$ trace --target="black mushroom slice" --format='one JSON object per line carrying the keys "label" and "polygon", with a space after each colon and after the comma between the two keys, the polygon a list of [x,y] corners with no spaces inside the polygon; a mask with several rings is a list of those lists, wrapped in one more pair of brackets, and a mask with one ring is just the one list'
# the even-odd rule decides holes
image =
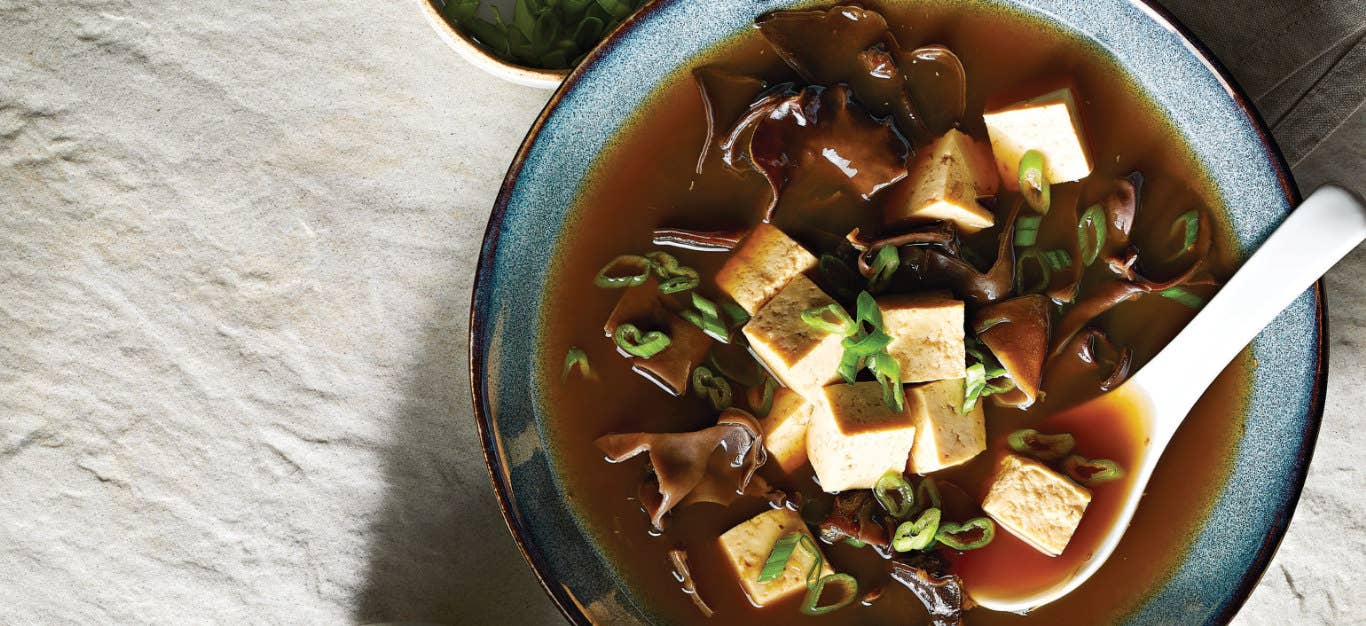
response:
{"label": "black mushroom slice", "polygon": [[909,588],[928,610],[932,626],[961,626],[964,611],[971,606],[971,600],[965,596],[961,579],[950,572],[948,562],[937,552],[917,553],[908,558],[890,561],[890,577]]}
{"label": "black mushroom slice", "polygon": [[699,251],[710,252],[732,251],[749,232],[745,229],[715,230],[701,230],[672,227],[656,227],[652,233],[652,242],[659,246],[669,246]]}
{"label": "black mushroom slice", "polygon": [[931,223],[900,229],[894,232],[880,234],[875,238],[867,238],[856,228],[847,235],[847,242],[860,254],[857,263],[860,274],[867,278],[873,275],[872,259],[880,249],[889,246],[899,248],[905,246],[936,246],[949,255],[956,256],[959,251],[956,230],[951,222],[937,221]]}
{"label": "black mushroom slice", "polygon": [[1093,327],[1088,327],[1080,331],[1065,345],[1060,353],[1050,357],[1045,376],[1050,386],[1057,381],[1076,381],[1085,380],[1087,384],[1095,384],[1102,392],[1114,389],[1127,379],[1133,364],[1133,349],[1129,346],[1118,346],[1103,330]]}
{"label": "black mushroom slice", "polygon": [[884,551],[889,548],[891,533],[881,518],[879,505],[870,490],[857,490],[839,493],[835,496],[831,511],[819,525],[819,534],[824,541],[834,543],[848,539],[859,541]]}
{"label": "black mushroom slice", "polygon": [[1112,188],[1101,202],[1106,222],[1105,244],[1099,252],[1099,257],[1106,262],[1111,271],[1122,278],[1129,280],[1134,279],[1132,264],[1136,259],[1136,253],[1130,248],[1130,235],[1135,218],[1140,207],[1144,177],[1140,172],[1135,171],[1115,181]]}
{"label": "black mushroom slice", "polygon": [[714,502],[727,505],[743,495],[764,495],[768,486],[754,474],[768,459],[762,443],[762,432],[754,416],[737,409],[728,409],[722,413],[715,426],[692,432],[680,433],[629,433],[604,435],[594,441],[609,462],[618,463],[647,452],[652,473],[646,484],[655,484],[657,497],[646,497],[649,490],[642,490],[642,501],[654,526],[663,530],[663,517],[676,506],[700,502]]}
{"label": "black mushroom slice", "polygon": [[901,263],[915,279],[919,287],[947,287],[974,307],[981,307],[1009,296],[1014,287],[1015,261],[1013,242],[1015,224],[1020,208],[1018,201],[1011,210],[1004,226],[998,236],[997,256],[990,269],[983,273],[965,260],[956,255],[930,247],[902,247]]}
{"label": "black mushroom slice", "polygon": [[964,67],[958,56],[946,47],[939,45],[930,45],[897,54],[896,59],[904,74],[913,109],[931,136],[939,136],[953,128],[963,119],[966,108],[966,76]]}
{"label": "black mushroom slice", "polygon": [[713,616],[714,612],[701,597],[697,590],[696,585],[687,562],[687,551],[682,548],[673,548],[668,551],[668,556],[674,569],[675,578],[682,586],[682,590],[690,597],[697,608],[705,617],[709,618]]}
{"label": "black mushroom slice", "polygon": [[[749,149],[751,160],[769,182],[773,197],[765,217],[771,219],[784,189],[795,182],[852,193],[866,200],[878,191],[907,176],[905,161],[909,147],[887,122],[878,122],[852,100],[847,86],[837,85],[829,88],[810,86],[775,102],[771,101],[772,93],[762,97],[738,124],[753,124]],[[725,150],[732,156],[744,133],[736,127],[727,137]],[[756,110],[763,114],[752,120],[752,115]]]}
{"label": "black mushroom slice", "polygon": [[901,52],[883,16],[875,11],[853,5],[838,5],[824,10],[786,10],[769,13],[756,20],[756,25],[775,52],[806,82],[826,85],[847,84],[861,103],[879,117],[891,116],[902,133],[920,143],[930,136],[915,111],[906,87],[906,79],[896,59]]}
{"label": "black mushroom slice", "polygon": [[1013,380],[1019,393],[998,394],[992,396],[997,403],[1023,409],[1032,405],[1037,398],[1043,374],[1044,363],[1049,350],[1050,300],[1046,296],[1034,294],[1001,301],[981,308],[973,318],[973,329],[979,340],[988,347]]}
{"label": "black mushroom slice", "polygon": [[750,105],[767,86],[764,80],[754,77],[736,74],[715,66],[707,65],[693,70],[692,77],[701,98],[705,116],[705,135],[696,166],[696,173],[701,174],[711,155],[720,150],[725,138],[723,133],[749,109]]}

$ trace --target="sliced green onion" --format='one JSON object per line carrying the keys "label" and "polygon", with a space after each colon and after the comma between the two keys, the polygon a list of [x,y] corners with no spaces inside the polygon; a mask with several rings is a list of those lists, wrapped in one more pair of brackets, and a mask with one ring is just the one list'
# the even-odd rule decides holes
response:
{"label": "sliced green onion", "polygon": [[1066,458],[1063,464],[1064,470],[1076,481],[1083,484],[1092,484],[1121,479],[1124,475],[1124,471],[1117,463],[1108,459],[1094,459],[1090,460],[1078,455],[1073,455]]}
{"label": "sliced green onion", "polygon": [[855,322],[839,304],[833,303],[828,305],[806,309],[801,314],[801,319],[809,326],[826,333],[841,336],[848,336],[853,334],[857,329]]}
{"label": "sliced green onion", "polygon": [[726,300],[721,303],[721,307],[725,314],[731,321],[731,328],[737,328],[746,324],[749,320],[751,316],[739,305],[732,301]]}
{"label": "sliced green onion", "polygon": [[658,289],[661,293],[670,294],[694,289],[700,285],[700,276],[697,271],[687,267],[683,267],[678,274],[660,282]]}
{"label": "sliced green onion", "polygon": [[985,517],[977,517],[969,520],[961,524],[943,523],[934,537],[941,543],[955,550],[964,551],[977,549],[986,546],[994,539],[995,525],[993,521]]}
{"label": "sliced green onion", "polygon": [[1029,247],[1036,244],[1038,232],[1042,220],[1042,216],[1024,216],[1016,218],[1015,231],[1013,243],[1015,247]]}
{"label": "sliced green onion", "polygon": [[1107,229],[1104,210],[1101,205],[1095,204],[1086,209],[1079,220],[1077,228],[1078,243],[1083,265],[1089,267],[1095,261],[1105,244]]}
{"label": "sliced green onion", "polygon": [[1043,256],[1044,260],[1052,271],[1060,271],[1072,265],[1072,259],[1070,255],[1066,250],[1060,249],[1044,251]]}
{"label": "sliced green onion", "polygon": [[1075,446],[1075,439],[1070,433],[1061,433],[1049,435],[1043,434],[1033,429],[1022,429],[1012,432],[1007,438],[1007,443],[1012,450],[1046,461],[1051,461],[1059,459],[1068,454]]}
{"label": "sliced green onion", "polygon": [[613,335],[613,339],[619,348],[627,353],[637,357],[648,359],[656,355],[669,347],[671,341],[667,334],[657,331],[642,333],[634,324],[624,323],[618,326]]}
{"label": "sliced green onion", "polygon": [[863,325],[867,324],[874,329],[883,329],[883,321],[881,312],[874,297],[868,291],[863,291],[857,296],[856,305],[856,319],[860,330],[864,330]]}
{"label": "sliced green onion", "polygon": [[871,264],[873,273],[868,280],[868,288],[873,291],[883,291],[900,266],[900,254],[895,246],[884,246],[878,250]]}
{"label": "sliced green onion", "polygon": [[[1043,253],[1036,248],[1031,247],[1023,252],[1016,261],[1016,292],[1023,294],[1032,293],[1044,290],[1051,284],[1052,273],[1050,267],[1044,260]],[[1039,270],[1039,281],[1026,287],[1023,283],[1027,261],[1033,261]]]}
{"label": "sliced green onion", "polygon": [[867,363],[868,367],[882,387],[884,404],[900,413],[905,409],[904,388],[901,381],[900,368],[896,359],[885,352],[879,352],[867,357]]}
{"label": "sliced green onion", "polygon": [[844,539],[844,543],[852,547],[857,548],[861,548],[867,546],[866,542],[857,539],[852,537]]}
{"label": "sliced green onion", "polygon": [[904,522],[897,527],[892,540],[892,548],[898,552],[906,552],[914,550],[923,550],[929,547],[935,540],[940,525],[942,513],[939,508],[932,507],[923,511],[916,520]]}
{"label": "sliced green onion", "polygon": [[661,279],[666,279],[676,275],[682,267],[680,263],[676,257],[669,253],[661,251],[650,251],[643,256],[653,263],[653,272]]}
{"label": "sliced green onion", "polygon": [[1193,210],[1182,214],[1174,222],[1171,230],[1173,234],[1180,232],[1183,238],[1182,247],[1168,258],[1174,260],[1193,248],[1198,238],[1199,228],[1199,215],[1197,211]]}
{"label": "sliced green onion", "polygon": [[1181,287],[1173,287],[1159,292],[1162,296],[1176,301],[1184,305],[1193,309],[1201,309],[1206,303],[1205,299]]}
{"label": "sliced green onion", "polygon": [[799,535],[799,546],[812,557],[812,563],[807,573],[806,579],[806,583],[809,589],[816,585],[820,579],[820,575],[824,562],[823,558],[818,548],[810,537],[804,533]]}
{"label": "sliced green onion", "polygon": [[[801,612],[812,617],[827,614],[845,607],[852,603],[858,597],[858,584],[856,579],[847,574],[837,573],[819,579],[814,586],[810,587],[801,606]],[[830,604],[818,605],[825,589],[829,585],[835,585],[843,588],[843,594],[837,602]]]}
{"label": "sliced green onion", "polygon": [[1031,149],[1022,156],[1019,164],[1018,179],[1020,190],[1029,206],[1040,214],[1046,214],[1049,210],[1051,202],[1050,182],[1045,174],[1045,157],[1040,151]]}
{"label": "sliced green onion", "polygon": [[873,492],[876,499],[891,516],[899,519],[908,516],[912,511],[915,504],[915,498],[913,488],[900,472],[890,469],[886,474],[879,478],[874,485]]}
{"label": "sliced green onion", "polygon": [[771,412],[777,383],[771,376],[765,376],[761,385],[752,386],[747,389],[747,400],[752,411],[759,417],[765,417]]}
{"label": "sliced green onion", "polygon": [[790,533],[779,538],[774,544],[757,579],[757,582],[768,582],[779,578],[785,569],[788,561],[798,545],[800,540],[804,535],[800,533]]}
{"label": "sliced green onion", "polygon": [[567,380],[571,371],[577,367],[584,378],[591,378],[592,374],[588,358],[585,352],[581,349],[577,347],[571,346],[567,351],[562,370],[562,382]]}
{"label": "sliced green onion", "polygon": [[837,370],[840,375],[847,383],[851,383],[855,382],[858,373],[862,368],[864,359],[857,354],[846,350],[843,354]]}
{"label": "sliced green onion", "polygon": [[726,379],[715,375],[710,369],[699,365],[694,370],[691,377],[692,385],[695,394],[709,401],[712,408],[718,412],[731,406],[733,398],[731,386]]}
{"label": "sliced green onion", "polygon": [[974,363],[966,368],[965,393],[963,402],[959,410],[959,414],[967,414],[975,408],[987,384],[986,369],[982,363]]}
{"label": "sliced green onion", "polygon": [[653,264],[649,259],[638,255],[621,255],[612,260],[599,271],[594,280],[595,285],[605,288],[621,288],[637,286],[644,283],[650,276]]}
{"label": "sliced green onion", "polygon": [[691,295],[693,306],[698,310],[682,310],[679,315],[701,329],[712,338],[722,343],[730,344],[730,331],[720,319],[716,304],[693,291]]}
{"label": "sliced green onion", "polygon": [[885,349],[890,343],[892,338],[880,329],[878,329],[858,339],[846,338],[841,342],[846,352],[852,352],[859,357],[868,357]]}
{"label": "sliced green onion", "polygon": [[930,507],[942,509],[942,501],[940,493],[934,478],[925,477],[919,484],[916,491],[917,501],[922,504],[928,504]]}

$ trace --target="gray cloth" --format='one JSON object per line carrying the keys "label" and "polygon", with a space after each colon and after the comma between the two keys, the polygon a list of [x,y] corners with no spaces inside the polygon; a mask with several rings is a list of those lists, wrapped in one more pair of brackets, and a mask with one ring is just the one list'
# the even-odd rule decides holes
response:
{"label": "gray cloth", "polygon": [[[469,289],[482,230],[504,169],[547,94],[490,79],[456,57],[427,27],[412,0],[142,0],[0,0],[0,475],[0,623],[339,623],[398,619],[455,623],[555,623],[559,618],[523,562],[499,517],[479,452],[464,367]],[[1332,180],[1364,192],[1366,117],[1361,108],[1363,4],[1357,0],[1291,3],[1185,0],[1172,7],[1228,64],[1272,121],[1305,190]],[[1362,354],[1365,256],[1360,251],[1329,276],[1333,345],[1327,414],[1309,484],[1281,553],[1240,618],[1242,624],[1351,624],[1366,616],[1366,508],[1359,451],[1366,448]]]}

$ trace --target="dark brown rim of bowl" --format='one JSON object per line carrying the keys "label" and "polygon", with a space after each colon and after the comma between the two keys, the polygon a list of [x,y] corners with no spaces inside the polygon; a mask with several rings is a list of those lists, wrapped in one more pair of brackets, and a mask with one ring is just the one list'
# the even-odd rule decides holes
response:
{"label": "dark brown rim of bowl", "polygon": [[[471,298],[469,356],[471,395],[485,461],[503,518],[520,550],[542,586],[565,617],[573,624],[592,624],[591,620],[580,603],[562,586],[553,586],[549,580],[548,567],[539,549],[524,540],[525,530],[512,514],[511,487],[496,466],[497,445],[482,409],[484,397],[477,379],[485,364],[485,356],[476,339],[485,329],[479,325],[474,304],[479,301],[480,277],[491,267],[510,193],[524,165],[530,147],[544,125],[550,112],[582,77],[585,70],[618,44],[620,37],[644,16],[659,10],[668,0],[650,3],[625,20],[611,33],[574,69],[550,98],[522,141],[505,177],[486,227]],[[1313,389],[1309,402],[1308,418],[1290,479],[1291,483],[1284,514],[1277,517],[1235,590],[1211,621],[1227,624],[1241,608],[1261,578],[1281,543],[1302,493],[1321,423],[1327,386],[1328,330],[1324,285],[1321,279],[1313,285],[1317,302],[1315,316],[1319,329]],[[1265,153],[1272,162],[1283,192],[1293,208],[1302,200],[1284,157],[1272,138],[1265,121],[1227,70],[1198,38],[1168,11],[1151,0],[1127,0],[1161,26],[1176,34],[1193,55],[1210,70],[1224,90],[1251,121]]]}

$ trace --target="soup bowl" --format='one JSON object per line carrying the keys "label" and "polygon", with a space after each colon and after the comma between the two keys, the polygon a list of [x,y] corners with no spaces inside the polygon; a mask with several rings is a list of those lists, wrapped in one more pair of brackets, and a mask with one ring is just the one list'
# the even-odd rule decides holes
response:
{"label": "soup bowl", "polygon": [[[562,355],[540,354],[548,292],[545,276],[587,173],[614,136],[670,76],[700,54],[750,28],[755,17],[770,10],[829,4],[783,0],[658,0],[627,21],[568,77],[533,126],[510,168],[487,226],[473,296],[470,335],[470,364],[475,413],[492,481],[509,528],[545,589],[572,623],[628,623],[656,621],[649,598],[639,596],[595,540],[562,484],[555,441],[547,436],[546,372],[558,372]],[[1325,321],[1321,291],[1317,287],[1298,298],[1250,347],[1255,363],[1247,389],[1245,426],[1229,456],[1229,477],[1210,502],[1191,503],[1209,510],[1170,573],[1126,610],[1125,621],[1135,624],[1228,622],[1255,586],[1282,538],[1302,488],[1321,417],[1326,372]],[[1225,72],[1197,42],[1161,10],[1135,0],[1095,0],[1081,4],[1056,0],[964,0],[986,8],[1019,13],[1086,40],[1114,59],[1184,137],[1230,214],[1231,237],[1245,253],[1256,248],[1298,201],[1295,185],[1263,124]]]}

